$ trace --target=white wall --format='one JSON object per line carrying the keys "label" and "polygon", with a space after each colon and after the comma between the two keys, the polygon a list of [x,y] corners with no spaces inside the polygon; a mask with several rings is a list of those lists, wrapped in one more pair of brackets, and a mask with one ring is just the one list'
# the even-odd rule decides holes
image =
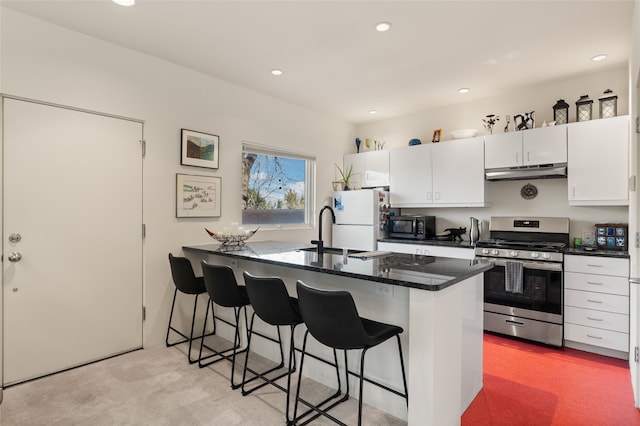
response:
{"label": "white wall", "polygon": [[[632,29],[630,57],[629,64],[629,91],[630,95],[629,104],[630,117],[632,117],[630,128],[630,167],[637,179],[640,151],[638,147],[640,139],[636,130],[636,124],[635,119],[640,115],[640,4],[640,0],[635,0]],[[629,231],[631,236],[640,231],[640,200],[638,196],[638,190],[630,192],[630,207],[629,211],[631,220]],[[640,261],[637,248],[631,246],[631,277],[640,277]],[[640,407],[640,399],[636,402]],[[640,180],[636,183],[640,184]]]}
{"label": "white wall", "polygon": [[[629,104],[630,116],[636,118],[640,112],[640,6],[640,0],[635,0],[633,15],[629,71],[629,87],[630,97]],[[640,365],[634,361],[634,348],[640,344],[640,290],[638,285],[630,285],[630,352],[629,361],[635,402],[635,406],[640,408]],[[638,196],[638,188],[636,191],[630,192],[630,223],[629,232],[633,237],[640,229],[640,200]],[[633,119],[630,128],[631,141],[630,158],[630,167],[637,179],[640,152],[638,145],[640,139],[636,129],[636,123]],[[640,277],[640,266],[639,249],[631,244],[630,251],[630,277],[635,278]]]}
{"label": "white wall", "polygon": [[[145,326],[145,346],[160,344],[164,339],[173,289],[167,258],[167,252],[179,253],[183,244],[211,243],[203,228],[241,221],[241,144],[243,140],[280,147],[317,156],[317,189],[316,206],[321,207],[331,195],[331,182],[334,178],[334,163],[341,162],[346,140],[354,138],[354,126],[334,119],[189,70],[173,64],[85,36],[6,9],[1,9],[1,53],[2,69],[0,88],[3,93],[144,120],[147,153],[144,163],[144,220],[147,225],[144,262],[147,315]],[[219,219],[175,218],[175,173],[215,175],[222,178],[222,215]],[[192,129],[220,136],[220,167],[217,171],[180,165],[180,128]],[[278,231],[260,230],[254,239],[275,239],[307,242],[316,236],[313,227],[300,230]]]}
{"label": "white wall", "polygon": [[[505,96],[484,99],[434,110],[429,110],[407,116],[356,126],[356,135],[362,139],[367,137],[386,142],[385,148],[405,147],[411,138],[419,138],[424,143],[430,143],[433,129],[443,128],[443,143],[452,138],[448,132],[455,129],[472,128],[480,130],[480,134],[487,134],[482,125],[482,118],[489,114],[500,115],[500,120],[494,128],[494,133],[502,133],[505,125],[505,115],[510,115],[512,125],[514,113],[536,111],[536,128],[544,121],[553,121],[553,106],[560,97],[570,104],[570,121],[575,121],[575,102],[582,94],[588,94],[594,101],[594,117],[598,117],[598,98],[606,88],[611,88],[618,96],[618,115],[629,114],[628,73],[626,64],[610,68],[596,66],[592,73],[567,80],[551,82],[540,86],[524,87],[516,93]],[[567,199],[567,179],[551,179],[546,180],[488,182],[490,206],[483,208],[402,209],[404,213],[425,213],[436,216],[436,224],[438,233],[449,227],[469,227],[469,216],[477,217],[487,224],[491,216],[508,215],[529,215],[567,217],[571,218],[571,236],[581,236],[582,230],[593,230],[594,223],[611,221],[628,222],[628,207],[569,207]],[[527,183],[534,184],[540,192],[535,199],[528,201],[520,197],[520,189]],[[347,148],[355,153],[355,146]]]}

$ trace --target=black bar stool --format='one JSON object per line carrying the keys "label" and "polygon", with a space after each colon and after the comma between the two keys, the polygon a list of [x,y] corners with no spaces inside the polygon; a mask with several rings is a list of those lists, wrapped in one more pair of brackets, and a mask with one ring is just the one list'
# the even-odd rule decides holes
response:
{"label": "black bar stool", "polygon": [[[196,277],[189,259],[182,257],[175,257],[170,252],[168,256],[170,265],[172,277],[175,287],[165,343],[168,348],[189,341],[189,347],[187,356],[190,364],[197,362],[199,359],[191,359],[191,350],[194,337],[193,337],[195,321],[197,310],[198,295],[206,293],[203,277]],[[195,295],[194,307],[193,310],[190,335],[187,336],[179,330],[172,326],[172,320],[178,291],[188,295]],[[179,335],[184,339],[169,344],[169,339],[171,330]],[[213,316],[213,332],[205,335],[204,330],[202,336],[196,337],[196,339],[201,338],[215,334],[215,316]]]}
{"label": "black bar stool", "polygon": [[[234,341],[232,347],[224,350],[219,351],[209,347],[204,344],[204,339],[202,339],[198,363],[200,368],[213,364],[224,359],[230,360],[232,364],[231,373],[231,385],[232,389],[237,389],[242,383],[236,384],[234,380],[235,365],[236,355],[247,351],[247,348],[240,350],[240,327],[239,329],[241,311],[244,311],[245,324],[248,324],[247,318],[246,307],[250,303],[245,286],[239,286],[236,281],[233,269],[228,266],[224,266],[209,264],[205,261],[202,261],[202,266],[204,282],[209,298],[209,302],[205,316],[203,331],[206,327],[209,311],[209,306],[213,316],[214,308],[214,303],[220,306],[225,307],[233,308],[234,314],[234,322],[228,321],[218,316],[217,319],[234,328]],[[205,347],[214,353],[207,356],[202,357],[202,351]],[[231,359],[229,358],[228,352],[232,352]],[[211,359],[211,361],[203,362]]]}
{"label": "black bar stool", "polygon": [[[327,411],[349,398],[348,374],[350,373],[360,378],[358,416],[358,426],[362,423],[362,406],[363,384],[364,380],[404,398],[408,407],[408,392],[401,343],[399,335],[403,332],[402,328],[397,326],[383,323],[360,317],[353,299],[350,293],[346,291],[329,291],[317,289],[308,286],[301,281],[296,284],[301,315],[307,327],[304,337],[296,397],[294,408],[294,424],[308,413],[297,417],[297,410],[299,401],[316,411],[318,415],[300,424],[304,425],[319,415],[327,417],[339,424],[344,425],[341,421],[330,415]],[[345,397],[325,408],[314,406],[299,398],[303,364],[305,356],[307,338],[309,333],[319,342],[336,350],[344,350],[345,364],[345,375],[347,383],[347,388]],[[397,338],[404,389],[404,393],[399,392],[387,386],[369,379],[364,379],[364,361],[367,350],[395,336]],[[347,364],[347,350],[362,349],[359,374],[349,372]]]}
{"label": "black bar stool", "polygon": [[[290,297],[283,281],[277,277],[256,277],[245,271],[243,275],[248,295],[254,311],[251,317],[248,334],[247,354],[245,358],[242,387],[242,394],[246,395],[268,384],[272,385],[286,393],[286,421],[290,422],[289,412],[290,398],[291,372],[295,371],[295,356],[294,335],[295,327],[303,322],[296,298]],[[253,327],[256,314],[265,323],[275,326],[277,330],[278,338],[276,339],[258,333],[254,333],[279,345],[281,359],[279,365],[264,372],[259,373],[247,368],[253,334]],[[286,372],[270,379],[265,375],[284,367],[284,355],[280,330],[280,326],[290,326],[289,356],[288,367]],[[245,385],[256,378],[262,378],[264,382],[248,390]],[[287,375],[287,385],[285,389],[275,381]],[[255,376],[247,381],[246,376],[248,370]]]}

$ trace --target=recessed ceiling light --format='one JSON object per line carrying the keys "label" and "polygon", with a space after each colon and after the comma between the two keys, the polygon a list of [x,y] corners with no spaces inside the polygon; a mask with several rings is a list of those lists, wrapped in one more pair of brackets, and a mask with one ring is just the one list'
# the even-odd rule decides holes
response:
{"label": "recessed ceiling light", "polygon": [[375,114],[377,114],[377,110],[369,110],[368,113],[372,115]]}
{"label": "recessed ceiling light", "polygon": [[605,54],[601,54],[594,56],[590,59],[593,61],[601,61],[607,58],[607,55]]}
{"label": "recessed ceiling light", "polygon": [[459,90],[458,88],[458,93],[463,94],[465,94],[471,91],[470,90],[469,88],[460,88]]}
{"label": "recessed ceiling light", "polygon": [[113,2],[119,5],[124,6],[131,6],[135,4],[135,0],[113,0]]}
{"label": "recessed ceiling light", "polygon": [[382,32],[388,31],[391,27],[391,24],[387,22],[378,22],[375,27],[377,31]]}
{"label": "recessed ceiling light", "polygon": [[271,70],[272,75],[277,76],[279,76],[283,74],[283,71],[279,69],[275,69]]}

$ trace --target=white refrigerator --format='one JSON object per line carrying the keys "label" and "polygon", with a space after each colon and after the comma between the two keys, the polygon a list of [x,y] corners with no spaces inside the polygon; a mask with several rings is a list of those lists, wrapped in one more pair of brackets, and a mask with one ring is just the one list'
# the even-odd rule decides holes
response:
{"label": "white refrigerator", "polygon": [[364,189],[351,191],[335,191],[333,199],[333,208],[336,220],[332,230],[332,246],[336,247],[371,251],[377,249],[377,239],[384,237],[384,229],[388,212],[389,192],[377,189]]}

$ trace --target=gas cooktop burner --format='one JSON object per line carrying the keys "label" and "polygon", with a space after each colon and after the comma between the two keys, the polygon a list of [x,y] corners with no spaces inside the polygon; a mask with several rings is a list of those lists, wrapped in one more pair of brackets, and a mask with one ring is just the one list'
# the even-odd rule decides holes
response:
{"label": "gas cooktop burner", "polygon": [[529,241],[519,241],[499,239],[489,239],[485,240],[481,240],[476,243],[476,247],[503,248],[507,249],[511,248],[516,249],[537,250],[544,251],[561,251],[568,245],[563,242]]}

